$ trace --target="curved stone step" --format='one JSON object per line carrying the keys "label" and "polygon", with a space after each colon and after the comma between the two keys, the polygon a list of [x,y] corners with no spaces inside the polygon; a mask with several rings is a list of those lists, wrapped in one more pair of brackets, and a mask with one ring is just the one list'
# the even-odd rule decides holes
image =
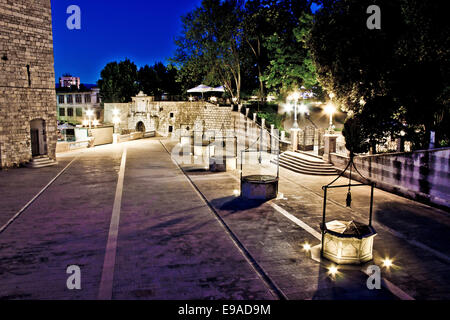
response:
{"label": "curved stone step", "polygon": [[336,174],[337,172],[336,170],[332,169],[325,169],[306,167],[286,162],[282,160],[280,160],[280,165],[282,164],[286,167],[291,167],[296,169],[301,170],[305,172],[313,173],[326,174]]}
{"label": "curved stone step", "polygon": [[308,166],[301,163],[291,162],[293,161],[287,161],[284,159],[280,159],[280,163],[284,163],[286,165],[300,168],[304,170],[307,170],[321,172],[329,172],[336,173],[337,171],[332,167],[326,167],[328,168],[320,167]]}
{"label": "curved stone step", "polygon": [[[319,176],[336,176],[337,174],[337,172],[320,172],[308,170],[303,169],[299,168],[284,164],[280,162],[280,167],[282,167],[289,170],[294,172],[308,175]],[[272,163],[277,164],[275,159]]]}
{"label": "curved stone step", "polygon": [[293,156],[289,154],[284,154],[280,156],[280,158],[296,162],[301,163],[308,166],[319,167],[327,168],[331,168],[334,167],[330,164],[323,162],[314,162],[310,161],[300,158]]}

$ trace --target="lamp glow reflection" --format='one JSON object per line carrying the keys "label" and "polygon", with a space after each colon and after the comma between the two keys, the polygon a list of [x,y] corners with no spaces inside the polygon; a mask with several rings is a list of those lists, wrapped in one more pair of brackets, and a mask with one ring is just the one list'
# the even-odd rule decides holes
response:
{"label": "lamp glow reflection", "polygon": [[336,112],[337,111],[336,108],[333,103],[332,104],[331,102],[327,104],[324,110],[326,114],[327,114],[330,116],[330,120],[329,129],[330,133],[333,132],[334,132],[333,123],[333,116]]}

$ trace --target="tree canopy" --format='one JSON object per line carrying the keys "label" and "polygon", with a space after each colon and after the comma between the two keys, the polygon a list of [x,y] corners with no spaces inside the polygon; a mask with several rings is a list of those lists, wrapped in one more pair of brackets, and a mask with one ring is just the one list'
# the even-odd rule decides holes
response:
{"label": "tree canopy", "polygon": [[[313,27],[307,41],[310,48],[320,83],[327,91],[335,94],[336,100],[342,108],[360,119],[361,129],[368,133],[372,142],[381,142],[389,130],[394,136],[405,130],[407,139],[413,141],[415,149],[428,147],[430,130],[436,130],[440,140],[449,140],[448,118],[449,114],[449,23],[441,1],[431,0],[426,2],[417,0],[322,0],[322,7],[315,15]],[[380,30],[369,30],[365,24],[369,16],[366,12],[367,8],[374,4],[381,8],[382,25]]]}
{"label": "tree canopy", "polygon": [[166,67],[163,63],[159,62],[151,66],[146,65],[138,70],[136,65],[128,59],[118,63],[112,62],[107,64],[101,73],[101,78],[98,83],[103,102],[107,103],[114,102],[122,103],[131,101],[132,97],[136,96],[139,91],[143,91],[145,94],[160,97],[164,94],[175,95],[179,95],[181,90],[180,85],[176,80],[177,76],[177,70],[174,66],[170,65]]}

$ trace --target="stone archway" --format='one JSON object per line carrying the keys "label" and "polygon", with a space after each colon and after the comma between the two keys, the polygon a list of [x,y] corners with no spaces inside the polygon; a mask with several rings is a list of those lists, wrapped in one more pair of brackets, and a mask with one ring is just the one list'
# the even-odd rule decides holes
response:
{"label": "stone archway", "polygon": [[136,131],[139,132],[143,132],[145,133],[146,131],[145,124],[141,121],[139,121],[136,125]]}
{"label": "stone archway", "polygon": [[47,142],[46,125],[45,120],[41,119],[35,119],[30,122],[30,132],[32,155],[34,157],[43,156],[48,154],[47,146]]}

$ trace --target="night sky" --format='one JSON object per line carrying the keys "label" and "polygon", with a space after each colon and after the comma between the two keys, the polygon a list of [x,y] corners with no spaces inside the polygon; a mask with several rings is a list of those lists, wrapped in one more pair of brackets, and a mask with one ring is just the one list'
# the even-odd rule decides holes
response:
{"label": "night sky", "polygon": [[[168,58],[172,56],[175,50],[174,38],[180,34],[181,28],[181,17],[201,4],[201,0],[68,0],[52,0],[55,66],[56,80],[64,73],[68,73],[81,77],[81,83],[95,84],[100,76],[100,72],[108,62],[129,58],[139,66],[150,64],[160,61],[166,63]],[[81,30],[69,30],[66,26],[66,21],[69,16],[66,12],[69,5],[78,5],[81,9]]]}

